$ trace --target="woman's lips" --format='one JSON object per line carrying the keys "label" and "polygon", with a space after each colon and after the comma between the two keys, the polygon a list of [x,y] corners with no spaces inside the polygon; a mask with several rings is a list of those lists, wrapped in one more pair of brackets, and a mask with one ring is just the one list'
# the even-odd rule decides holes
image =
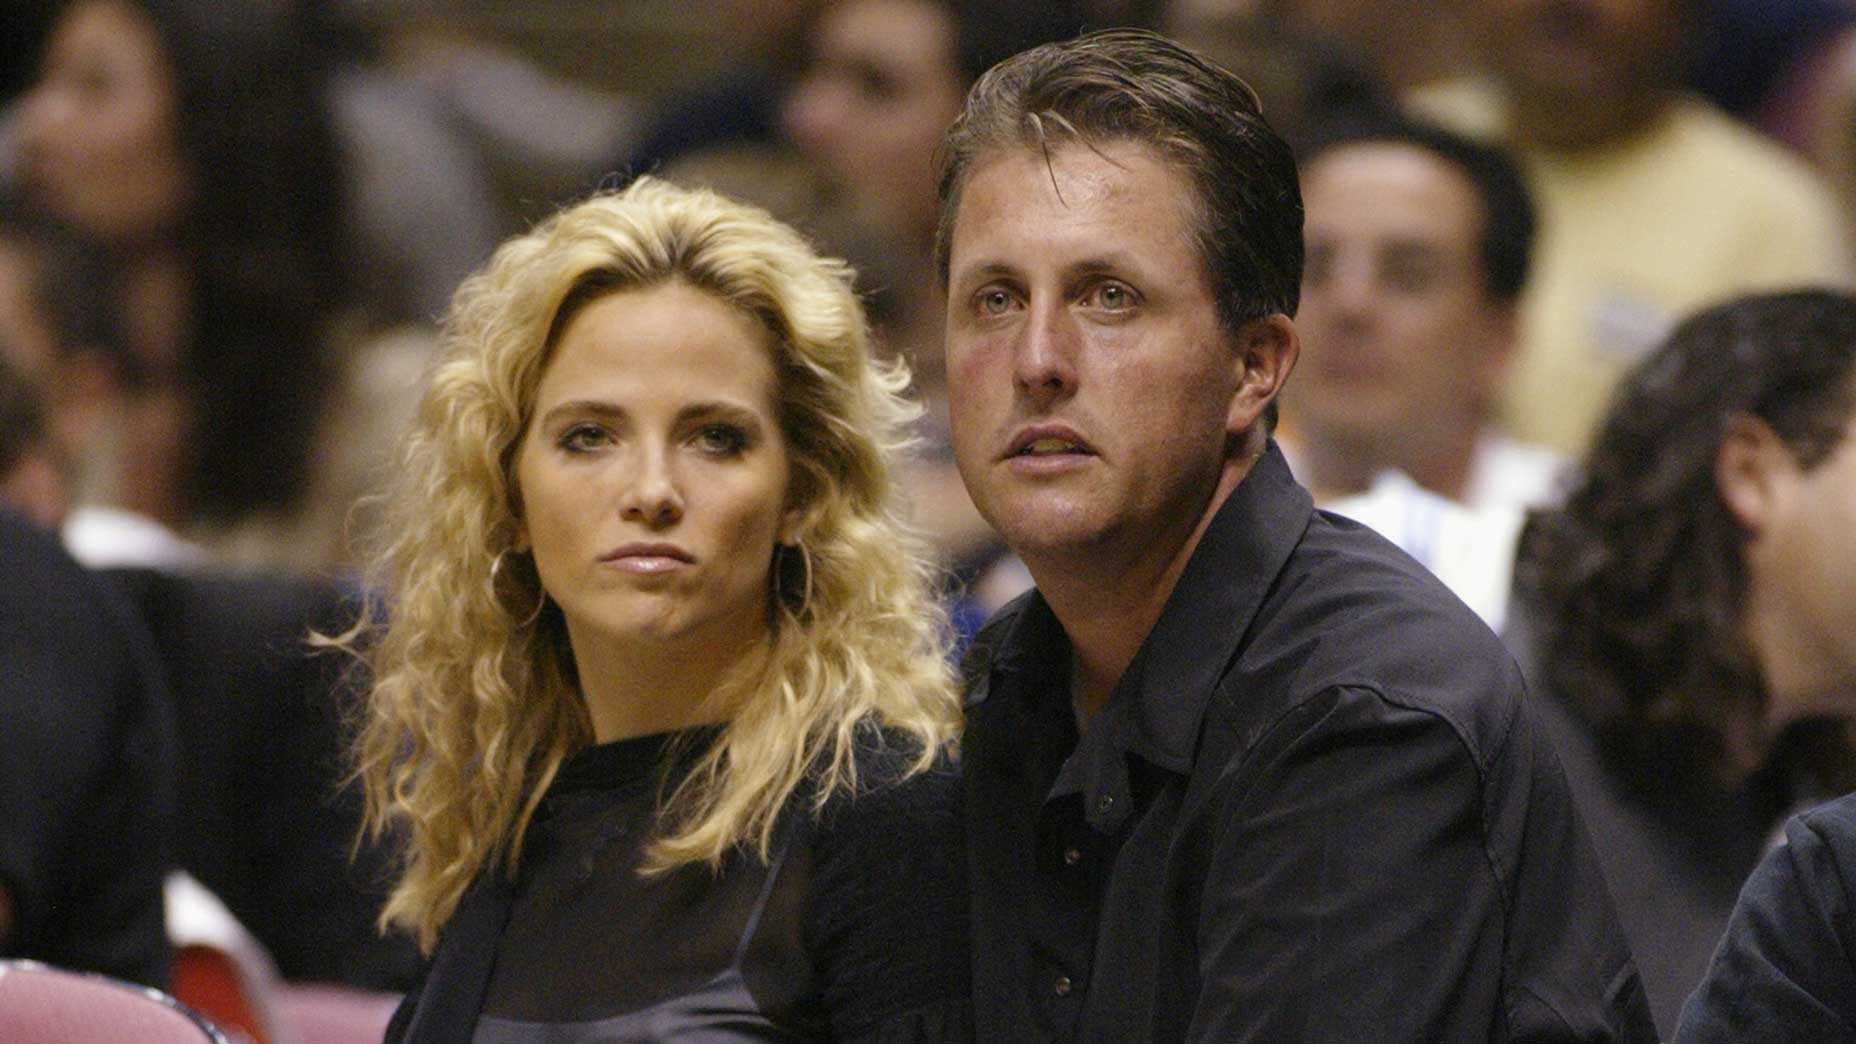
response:
{"label": "woman's lips", "polygon": [[654,575],[669,572],[692,563],[694,559],[687,551],[674,545],[664,544],[627,544],[610,552],[600,558],[602,562],[624,571],[645,575]]}

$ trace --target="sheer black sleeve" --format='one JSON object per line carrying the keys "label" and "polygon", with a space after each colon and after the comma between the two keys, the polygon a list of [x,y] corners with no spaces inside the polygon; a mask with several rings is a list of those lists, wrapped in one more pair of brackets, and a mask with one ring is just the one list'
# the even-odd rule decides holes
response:
{"label": "sheer black sleeve", "polygon": [[817,963],[823,1000],[835,1040],[874,1044],[965,1044],[973,1039],[970,1001],[964,842],[960,813],[960,781],[957,767],[945,758],[930,771],[898,781],[908,760],[901,752],[878,750],[861,759],[858,794],[833,801],[821,817],[814,845],[814,876],[805,919],[806,942]]}

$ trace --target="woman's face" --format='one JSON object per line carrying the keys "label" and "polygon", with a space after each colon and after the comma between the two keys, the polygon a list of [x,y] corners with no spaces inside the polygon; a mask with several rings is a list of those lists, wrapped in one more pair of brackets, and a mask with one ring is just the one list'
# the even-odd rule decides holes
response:
{"label": "woman's face", "polygon": [[564,614],[576,660],[583,671],[672,645],[730,651],[763,634],[768,624],[770,566],[775,545],[792,537],[798,514],[787,506],[788,450],[778,422],[772,334],[761,321],[682,281],[608,294],[585,306],[566,326],[539,383],[532,418],[519,448],[514,471],[523,513],[521,539],[531,550],[544,588]]}
{"label": "woman's face", "polygon": [[179,143],[177,92],[154,25],[143,11],[121,0],[85,0],[69,8],[54,26],[39,81],[26,98],[21,121],[26,191],[48,209],[95,236],[115,242],[152,238],[172,230],[187,205],[189,179]]}
{"label": "woman's face", "polygon": [[893,234],[912,236],[932,233],[937,202],[934,151],[964,102],[965,87],[956,61],[954,25],[942,5],[932,0],[850,0],[832,5],[818,23],[813,61],[785,104],[784,121],[790,135],[812,157],[858,193],[890,227]]}

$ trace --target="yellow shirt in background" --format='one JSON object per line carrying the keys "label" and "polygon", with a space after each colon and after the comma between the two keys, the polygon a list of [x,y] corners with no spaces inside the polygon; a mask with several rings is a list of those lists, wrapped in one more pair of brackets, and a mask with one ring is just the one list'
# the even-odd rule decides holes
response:
{"label": "yellow shirt in background", "polygon": [[[1739,293],[1811,284],[1852,285],[1853,272],[1847,218],[1832,195],[1800,159],[1697,98],[1683,97],[1653,128],[1625,142],[1565,154],[1527,149],[1521,155],[1541,217],[1532,270],[1522,305],[1522,341],[1504,403],[1504,421],[1514,437],[1578,454],[1595,431],[1616,381],[1686,314]],[[1413,109],[1467,133],[1501,136],[1500,102],[1483,87],[1456,85],[1431,89],[1411,100]]]}

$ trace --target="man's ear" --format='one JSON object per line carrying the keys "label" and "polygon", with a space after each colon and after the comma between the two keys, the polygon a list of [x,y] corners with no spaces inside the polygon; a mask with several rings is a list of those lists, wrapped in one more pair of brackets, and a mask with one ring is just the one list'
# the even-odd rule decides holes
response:
{"label": "man's ear", "polygon": [[1764,530],[1780,506],[1789,482],[1799,470],[1791,451],[1764,420],[1748,414],[1738,414],[1728,419],[1722,439],[1716,451],[1714,466],[1715,483],[1722,502],[1744,530],[1756,537]]}
{"label": "man's ear", "polygon": [[1232,435],[1242,435],[1252,430],[1261,420],[1269,405],[1280,392],[1299,356],[1299,337],[1291,319],[1279,313],[1249,321],[1240,332],[1232,365],[1237,367],[1235,389],[1227,415],[1227,432]]}

